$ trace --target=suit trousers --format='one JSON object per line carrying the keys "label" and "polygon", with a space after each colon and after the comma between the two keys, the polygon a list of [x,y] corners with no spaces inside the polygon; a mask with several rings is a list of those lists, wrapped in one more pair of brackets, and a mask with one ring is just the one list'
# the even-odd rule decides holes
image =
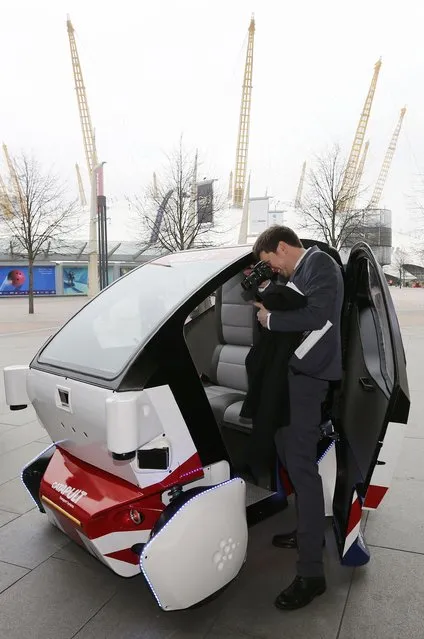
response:
{"label": "suit trousers", "polygon": [[317,456],[317,445],[320,438],[321,409],[329,388],[328,381],[305,376],[300,374],[296,375],[289,371],[290,426],[279,428],[275,437],[277,451],[283,465],[286,469],[295,492],[297,516],[297,535],[298,553],[297,574],[303,578],[323,576],[323,542],[325,530],[325,511],[322,481],[318,471]]}

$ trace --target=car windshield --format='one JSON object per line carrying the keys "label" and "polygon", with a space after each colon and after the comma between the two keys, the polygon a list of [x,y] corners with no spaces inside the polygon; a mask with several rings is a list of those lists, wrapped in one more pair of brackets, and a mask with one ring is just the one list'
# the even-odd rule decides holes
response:
{"label": "car windshield", "polygon": [[233,247],[223,249],[181,252],[160,258],[130,272],[108,288],[88,304],[63,327],[46,346],[39,356],[38,362],[67,370],[95,376],[110,380],[118,376],[132,356],[142,348],[172,314],[203,285],[233,262],[250,252],[246,247]]}

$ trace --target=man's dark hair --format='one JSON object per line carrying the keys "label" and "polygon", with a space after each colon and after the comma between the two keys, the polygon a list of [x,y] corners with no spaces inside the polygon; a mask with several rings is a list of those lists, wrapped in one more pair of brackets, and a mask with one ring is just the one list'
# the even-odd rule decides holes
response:
{"label": "man's dark hair", "polygon": [[257,238],[253,248],[254,255],[259,259],[260,253],[263,251],[268,253],[273,252],[275,253],[280,241],[282,241],[293,247],[304,248],[296,233],[288,227],[279,225],[273,225],[262,232],[260,236]]}

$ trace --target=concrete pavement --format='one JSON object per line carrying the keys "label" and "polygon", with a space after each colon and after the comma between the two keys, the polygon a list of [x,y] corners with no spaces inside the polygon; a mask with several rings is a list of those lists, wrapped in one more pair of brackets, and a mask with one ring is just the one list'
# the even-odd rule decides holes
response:
{"label": "concrete pavement", "polygon": [[[127,580],[118,577],[48,524],[46,517],[38,513],[20,481],[21,467],[44,449],[49,441],[47,434],[37,421],[32,409],[11,413],[4,404],[3,379],[0,384],[0,639],[136,639],[196,638],[219,639],[299,639],[424,639],[422,608],[424,596],[424,429],[421,416],[424,409],[423,385],[420,380],[424,351],[424,289],[393,289],[407,354],[412,406],[405,442],[392,487],[379,510],[369,515],[366,524],[366,538],[372,550],[372,559],[366,567],[354,570],[340,567],[330,528],[325,552],[328,592],[303,610],[284,614],[272,607],[275,595],[290,582],[294,573],[296,553],[273,548],[269,542],[274,531],[289,529],[292,512],[286,512],[251,528],[247,564],[237,580],[215,601],[198,609],[174,613],[163,613],[156,605],[142,577]],[[36,299],[37,315],[27,317],[26,299],[0,300],[0,366],[29,362],[37,349],[58,326],[84,303],[85,299]]]}

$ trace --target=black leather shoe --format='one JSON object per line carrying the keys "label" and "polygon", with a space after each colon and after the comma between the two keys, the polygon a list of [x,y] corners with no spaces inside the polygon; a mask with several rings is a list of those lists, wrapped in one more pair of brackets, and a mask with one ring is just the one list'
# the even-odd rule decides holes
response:
{"label": "black leather shoe", "polygon": [[292,531],[292,532],[280,534],[275,535],[272,540],[272,544],[277,547],[281,548],[290,549],[297,549],[297,538],[296,531]]}
{"label": "black leather shoe", "polygon": [[297,576],[289,587],[285,590],[281,592],[275,601],[275,606],[281,610],[295,610],[303,607],[307,605],[316,597],[324,593],[326,589],[326,582],[324,576],[320,577],[306,578]]}
{"label": "black leather shoe", "polygon": [[[293,531],[289,533],[279,534],[275,535],[272,540],[272,544],[276,547],[287,549],[297,549],[297,536],[296,531]],[[325,538],[323,541],[323,546],[325,546]]]}

